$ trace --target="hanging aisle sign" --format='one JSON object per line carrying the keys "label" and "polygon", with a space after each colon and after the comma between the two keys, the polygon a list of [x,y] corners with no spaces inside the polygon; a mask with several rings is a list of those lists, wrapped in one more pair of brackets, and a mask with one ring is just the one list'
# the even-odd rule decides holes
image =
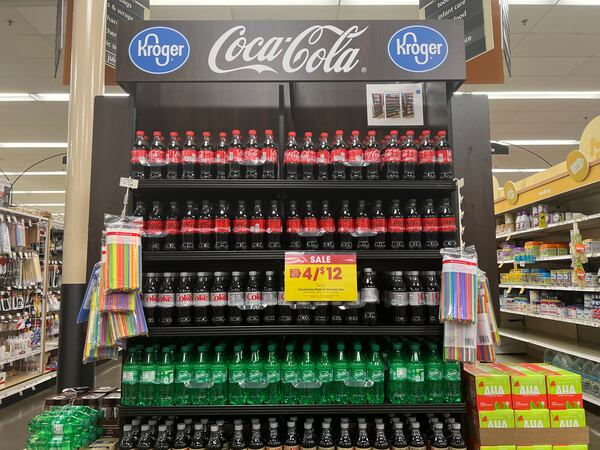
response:
{"label": "hanging aisle sign", "polygon": [[252,21],[248,22],[228,21],[165,21],[119,22],[117,63],[117,78],[119,82],[170,81],[347,81],[369,80],[378,81],[427,80],[462,81],[465,77],[465,57],[463,25],[452,21],[334,21],[330,23],[306,21]]}
{"label": "hanging aisle sign", "polygon": [[356,253],[319,253],[285,252],[285,301],[356,301],[358,297],[357,288]]}

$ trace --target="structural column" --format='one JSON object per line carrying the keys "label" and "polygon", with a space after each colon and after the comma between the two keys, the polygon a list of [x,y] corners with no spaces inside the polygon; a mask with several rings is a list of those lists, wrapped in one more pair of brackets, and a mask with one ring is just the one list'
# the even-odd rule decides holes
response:
{"label": "structural column", "polygon": [[60,323],[58,389],[93,384],[94,368],[92,364],[86,366],[82,365],[82,356],[86,325],[76,325],[76,319],[85,290],[87,277],[87,254],[93,127],[94,99],[96,95],[103,95],[104,85],[106,0],[73,0],[73,17],[70,83],[70,98],[68,116],[68,154],[67,167],[63,278]]}

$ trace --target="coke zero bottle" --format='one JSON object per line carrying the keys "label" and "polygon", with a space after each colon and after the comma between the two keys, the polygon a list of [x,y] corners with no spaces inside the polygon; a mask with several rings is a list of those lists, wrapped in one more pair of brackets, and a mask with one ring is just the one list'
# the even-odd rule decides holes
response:
{"label": "coke zero bottle", "polygon": [[448,198],[444,198],[440,202],[437,213],[439,224],[440,238],[439,242],[441,247],[458,247],[457,238],[457,231],[456,218],[450,205],[450,201]]}
{"label": "coke zero bottle", "polygon": [[354,219],[350,211],[349,200],[343,200],[341,210],[337,222],[337,231],[339,238],[339,248],[343,250],[349,250],[353,248],[353,234],[355,230],[354,225]]}
{"label": "coke zero bottle", "polygon": [[422,221],[421,216],[417,208],[417,204],[416,199],[410,199],[407,204],[405,212],[405,225],[406,247],[411,250],[422,248]]}
{"label": "coke zero bottle", "polygon": [[317,157],[315,146],[312,140],[312,132],[308,131],[304,133],[304,141],[302,145],[300,154],[301,172],[301,178],[307,180],[311,180],[315,179],[315,173]]}
{"label": "coke zero bottle", "polygon": [[211,272],[198,272],[197,274],[196,283],[193,292],[193,318],[195,326],[204,326],[208,325],[210,298],[210,284]]}
{"label": "coke zero bottle", "polygon": [[392,323],[395,325],[408,325],[408,295],[406,291],[406,287],[403,280],[403,275],[402,271],[394,271],[390,273],[389,286],[385,296],[386,298],[386,303],[390,313]]}
{"label": "coke zero bottle", "polygon": [[211,133],[205,130],[202,134],[202,141],[199,146],[198,151],[198,177],[201,179],[212,179],[214,176],[215,154],[211,141]]}
{"label": "coke zero bottle", "polygon": [[383,211],[383,202],[380,200],[376,200],[374,207],[373,215],[371,219],[371,232],[376,234],[371,238],[372,244],[372,248],[377,249],[385,249],[387,240],[387,225],[385,215]]}
{"label": "coke zero bottle", "polygon": [[327,325],[329,321],[329,302],[315,302],[314,317],[314,325]]}
{"label": "coke zero bottle", "polygon": [[312,307],[311,302],[296,302],[296,325],[309,325],[312,320]]}
{"label": "coke zero bottle", "polygon": [[169,142],[167,146],[167,158],[166,179],[177,179],[181,178],[181,148],[179,140],[179,136],[177,132],[173,131],[169,133],[170,137]]}
{"label": "coke zero bottle", "polygon": [[179,275],[179,279],[178,288],[175,297],[175,303],[177,314],[177,326],[190,326],[192,322],[192,304],[193,300],[192,289],[192,273],[188,272],[181,272]]}
{"label": "coke zero bottle", "polygon": [[454,177],[454,173],[453,152],[447,140],[446,132],[441,130],[438,134],[438,139],[435,151],[436,151],[437,175],[438,179],[443,180],[452,180]]}
{"label": "coke zero bottle", "polygon": [[174,326],[174,320],[175,294],[176,278],[176,274],[174,273],[168,272],[163,274],[163,278],[159,290],[158,298],[159,320],[159,325],[162,327]]}
{"label": "coke zero bottle", "polygon": [[333,325],[342,325],[343,323],[343,319],[342,310],[340,307],[346,302],[329,302],[331,303],[330,308],[330,323]]}
{"label": "coke zero bottle", "polygon": [[300,154],[299,147],[296,141],[296,132],[290,131],[288,134],[288,139],[285,147],[284,156],[284,160],[285,178],[295,180],[299,178],[298,167],[300,163]]}
{"label": "coke zero bottle", "polygon": [[406,286],[408,293],[408,299],[410,314],[410,320],[412,325],[423,325],[426,323],[425,312],[425,295],[419,277],[419,271],[409,271],[407,274]]}
{"label": "coke zero bottle", "polygon": [[223,179],[227,178],[227,167],[228,155],[227,132],[219,132],[219,142],[215,149],[214,155],[215,171],[215,177],[218,179]]}
{"label": "coke zero bottle", "polygon": [[318,221],[314,212],[312,202],[310,199],[305,202],[305,207],[304,216],[302,220],[302,230],[304,237],[304,249],[309,250],[314,250],[318,249],[318,236],[319,232],[318,225]]}
{"label": "coke zero bottle", "polygon": [[251,250],[264,250],[265,224],[265,220],[264,215],[262,209],[262,202],[259,200],[254,200],[254,206],[253,211],[250,217],[249,223],[249,227],[251,240]]}
{"label": "coke zero bottle", "polygon": [[149,179],[160,179],[164,178],[166,159],[166,151],[162,140],[161,131],[153,131],[153,139],[148,154],[148,163],[150,168]]}
{"label": "coke zero bottle", "polygon": [[245,201],[241,200],[238,203],[238,207],[233,219],[234,248],[234,250],[248,250],[248,244],[247,246],[249,228],[248,227],[248,216],[246,210],[246,205]]}
{"label": "coke zero bottle", "polygon": [[328,142],[328,133],[322,132],[320,135],[319,144],[317,150],[317,178],[320,180],[328,180],[330,175],[331,157],[330,152],[330,148]]}
{"label": "coke zero bottle", "polygon": [[396,250],[405,248],[404,240],[405,226],[405,220],[401,210],[400,200],[393,198],[387,223],[387,227],[389,236],[390,248]]}
{"label": "coke zero bottle", "polygon": [[277,200],[272,200],[270,203],[271,206],[266,221],[267,249],[272,250],[279,250],[282,248],[281,239],[283,229],[281,216],[279,210],[279,205]]}
{"label": "coke zero bottle", "polygon": [[165,218],[165,225],[164,229],[165,235],[163,243],[163,251],[174,251],[178,249],[178,243],[180,232],[180,228],[181,224],[179,215],[178,202],[172,201],[170,203],[169,210]]}
{"label": "coke zero bottle", "polygon": [[426,316],[428,324],[434,325],[439,323],[439,312],[440,292],[435,271],[427,271],[423,273],[423,290],[425,294]]}
{"label": "coke zero bottle", "polygon": [[377,312],[379,304],[379,291],[375,283],[376,273],[370,268],[364,268],[360,286],[360,302],[362,305],[361,312],[362,310],[362,323],[365,325],[377,325]]}
{"label": "coke zero bottle", "polygon": [[439,227],[437,213],[434,207],[433,199],[426,199],[422,211],[422,221],[424,248],[429,249],[435,249],[439,248],[438,231]]}
{"label": "coke zero bottle", "polygon": [[144,313],[148,327],[153,327],[158,325],[157,309],[158,305],[158,295],[160,284],[160,274],[156,273],[143,273],[143,307]]}
{"label": "coke zero bottle", "polygon": [[227,156],[228,168],[228,179],[238,179],[242,178],[242,164],[244,157],[244,146],[241,141],[241,135],[239,130],[232,130],[232,138],[229,144]]}
{"label": "coke zero bottle", "polygon": [[231,281],[227,295],[227,300],[228,322],[231,325],[241,325],[243,321],[242,313],[242,309],[244,305],[244,290],[242,273],[237,271],[231,273]]}
{"label": "coke zero bottle", "polygon": [[158,201],[153,201],[153,208],[144,224],[146,236],[147,248],[148,251],[161,251],[163,247],[164,227],[164,219],[162,213],[162,204]]}
{"label": "coke zero bottle", "polygon": [[370,219],[366,209],[366,202],[363,200],[359,200],[357,208],[354,222],[355,226],[355,233],[357,238],[356,245],[356,249],[362,250],[369,249],[370,245],[369,241],[371,232],[372,232]]}
{"label": "coke zero bottle", "polygon": [[396,180],[400,179],[400,166],[402,159],[402,154],[400,142],[398,140],[398,130],[391,130],[389,140],[386,145],[383,157],[383,174],[385,179],[390,180]]}
{"label": "coke zero bottle", "polygon": [[196,178],[196,171],[198,166],[203,167],[202,159],[203,157],[201,151],[198,151],[196,144],[195,135],[194,131],[186,131],[186,138],[181,150],[182,168],[182,173],[181,178],[186,179],[192,179]]}
{"label": "coke zero bottle", "polygon": [[198,212],[194,202],[189,199],[186,203],[186,210],[181,220],[181,230],[180,249],[185,251],[196,250],[196,237],[198,233],[197,226]]}
{"label": "coke zero bottle", "polygon": [[278,306],[277,310],[278,314],[278,323],[288,325],[293,323],[294,319],[294,310],[291,303],[285,301],[285,291],[284,289],[285,273],[282,272],[279,281],[278,297],[277,302]]}
{"label": "coke zero bottle", "polygon": [[218,207],[214,220],[215,242],[215,250],[229,250],[229,234],[231,230],[231,224],[228,211],[228,203],[224,200],[219,200]]}
{"label": "coke zero bottle", "polygon": [[202,205],[197,222],[197,235],[198,233],[197,246],[198,250],[210,250],[212,243],[212,237],[214,233],[214,221],[212,215],[210,202],[207,200],[203,200]]}
{"label": "coke zero bottle", "polygon": [[130,169],[131,177],[135,179],[142,179],[146,178],[146,168],[148,156],[148,142],[145,140],[144,131],[136,131],[136,135],[134,144],[130,152]]}
{"label": "coke zero bottle", "polygon": [[302,242],[300,234],[302,231],[302,221],[298,212],[297,208],[297,204],[295,200],[289,200],[289,210],[287,214],[286,221],[286,232],[287,248],[294,250],[300,250],[302,247]]}
{"label": "coke zero bottle", "polygon": [[406,134],[407,140],[403,143],[401,152],[402,158],[402,180],[416,180],[416,171],[418,159],[418,151],[417,146],[414,139],[414,131],[409,130]]}
{"label": "coke zero bottle", "polygon": [[211,325],[224,325],[226,321],[225,311],[227,300],[226,277],[226,272],[214,272],[214,281],[211,289],[209,298],[211,315]]}
{"label": "coke zero bottle", "polygon": [[262,145],[261,152],[261,161],[263,162],[262,171],[262,179],[273,179],[277,178],[278,154],[278,150],[273,137],[273,131],[268,129],[269,130],[265,130],[265,139]]}
{"label": "coke zero bottle", "polygon": [[250,271],[249,274],[244,297],[244,307],[246,314],[246,324],[251,325],[259,325],[261,322],[261,310],[263,306],[262,301],[262,291],[260,283],[260,273],[256,271]]}
{"label": "coke zero bottle", "polygon": [[271,325],[276,323],[277,290],[275,279],[275,275],[273,271],[266,271],[262,292],[262,301],[264,306],[263,315],[263,323]]}
{"label": "coke zero bottle", "polygon": [[363,146],[360,140],[359,131],[357,130],[353,130],[351,136],[350,143],[348,149],[348,163],[350,167],[349,172],[349,178],[352,180],[359,180],[363,179],[364,150]]}
{"label": "coke zero bottle", "polygon": [[337,130],[330,152],[332,164],[332,179],[337,180],[346,180],[346,165],[348,157],[347,148],[343,135],[343,130]]}
{"label": "coke zero bottle", "polygon": [[381,151],[376,138],[376,132],[372,130],[368,132],[368,136],[366,146],[364,153],[365,169],[365,176],[367,180],[375,180],[379,179],[379,168],[381,161]]}
{"label": "coke zero bottle", "polygon": [[420,178],[424,180],[436,180],[436,153],[433,142],[432,142],[429,130],[424,130],[423,133],[418,154],[418,163]]}
{"label": "coke zero bottle", "polygon": [[245,171],[245,179],[257,179],[259,174],[259,170],[258,172],[260,162],[261,154],[258,144],[256,130],[248,130],[248,140],[243,155],[243,160]]}
{"label": "coke zero bottle", "polygon": [[319,219],[319,225],[318,227],[321,234],[320,239],[320,248],[326,250],[334,250],[335,248],[334,236],[335,230],[335,221],[329,208],[329,201],[324,199],[321,203],[321,211]]}

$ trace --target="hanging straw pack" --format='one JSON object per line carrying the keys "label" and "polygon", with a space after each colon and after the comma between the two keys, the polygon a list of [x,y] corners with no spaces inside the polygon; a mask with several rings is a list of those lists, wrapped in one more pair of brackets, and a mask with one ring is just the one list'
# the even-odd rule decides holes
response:
{"label": "hanging straw pack", "polygon": [[477,254],[474,247],[470,246],[464,250],[457,248],[447,248],[440,250],[443,255],[442,278],[440,300],[440,320],[445,322],[450,321],[467,322],[472,323],[476,320],[477,302],[478,298],[477,263]]}

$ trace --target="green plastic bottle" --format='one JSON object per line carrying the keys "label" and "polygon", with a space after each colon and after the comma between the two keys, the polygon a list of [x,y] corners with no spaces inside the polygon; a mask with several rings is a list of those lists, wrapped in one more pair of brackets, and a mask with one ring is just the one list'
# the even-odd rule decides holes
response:
{"label": "green plastic bottle", "polygon": [[380,404],[384,402],[385,396],[385,366],[380,354],[380,346],[376,343],[372,343],[370,346],[371,354],[367,364],[367,379],[373,383],[373,385],[367,388],[367,400],[369,404]]}
{"label": "green plastic bottle", "polygon": [[349,381],[349,366],[345,356],[345,344],[342,342],[338,342],[336,346],[336,356],[332,363],[333,367],[333,402],[337,404],[346,404],[349,400],[349,389],[346,383]]}
{"label": "green plastic bottle", "polygon": [[173,359],[173,350],[169,347],[163,347],[161,354],[161,359],[157,367],[155,389],[155,401],[158,406],[172,406],[174,397],[175,366]]}
{"label": "green plastic bottle", "polygon": [[154,387],[156,380],[156,374],[155,351],[153,347],[146,347],[144,354],[144,359],[140,367],[140,375],[138,393],[138,404],[141,406],[154,406]]}
{"label": "green plastic bottle", "polygon": [[365,384],[367,380],[367,367],[366,362],[362,353],[362,344],[356,341],[353,345],[353,355],[349,363],[350,373],[349,379],[351,384],[350,389],[350,403],[355,404],[367,404],[366,389]]}
{"label": "green plastic bottle", "polygon": [[295,343],[290,343],[286,345],[286,355],[281,367],[282,389],[282,402],[285,404],[297,404],[299,398],[298,391],[294,386],[298,379],[298,368],[294,352],[295,348]]}
{"label": "green plastic bottle", "polygon": [[211,390],[211,368],[208,360],[207,347],[206,345],[199,345],[196,352],[198,352],[196,361],[192,366],[192,386],[190,390],[191,404],[198,405],[205,405],[209,404],[209,393]]}
{"label": "green plastic bottle", "polygon": [[443,364],[443,381],[445,396],[445,401],[449,403],[456,403],[461,401],[461,367],[459,362],[455,361],[445,361]]}
{"label": "green plastic bottle", "polygon": [[134,406],[138,405],[138,393],[140,373],[140,367],[138,363],[138,356],[137,347],[129,350],[126,360],[122,368],[121,403],[126,406]]}
{"label": "green plastic bottle", "polygon": [[265,390],[265,394],[264,403],[272,405],[281,403],[281,363],[277,355],[277,344],[273,343],[269,343],[267,349],[267,359],[264,365],[265,380],[268,384]]}
{"label": "green plastic bottle", "polygon": [[417,342],[410,345],[411,353],[410,359],[407,365],[408,399],[408,404],[421,404],[425,402],[425,389],[424,387],[425,383],[424,372],[425,370],[424,365],[421,359],[420,350],[420,346]]}
{"label": "green plastic bottle", "polygon": [[193,376],[193,366],[191,358],[191,346],[186,345],[182,347],[180,357],[175,366],[175,405],[188,405],[191,401],[191,389],[187,386],[192,382]]}
{"label": "green plastic bottle", "polygon": [[247,377],[246,381],[248,382],[247,395],[247,404],[254,405],[263,404],[265,395],[264,380],[264,365],[261,359],[260,348],[260,343],[253,343],[250,349],[251,351],[249,361],[247,365]]}
{"label": "green plastic bottle", "polygon": [[333,365],[329,358],[329,347],[328,343],[321,343],[320,348],[321,353],[316,363],[316,380],[322,384],[317,391],[316,402],[320,404],[328,404],[332,403],[333,389],[333,374],[334,372]]}
{"label": "green plastic bottle", "polygon": [[407,404],[407,368],[402,349],[402,342],[395,342],[393,345],[393,352],[389,359],[389,376],[387,392],[388,399],[391,403],[398,404]]}
{"label": "green plastic bottle", "polygon": [[316,390],[313,386],[316,381],[316,366],[312,356],[312,349],[311,343],[308,342],[303,345],[303,351],[301,359],[298,365],[298,381],[301,383],[306,383],[299,391],[299,403],[304,404],[315,404]]}
{"label": "green plastic bottle", "polygon": [[242,405],[246,403],[246,394],[247,390],[243,388],[240,384],[246,380],[247,372],[243,354],[243,344],[236,344],[233,349],[234,353],[229,365],[229,388],[228,392],[229,400],[229,404],[236,405]]}
{"label": "green plastic bottle", "polygon": [[210,393],[210,404],[215,405],[222,405],[227,403],[228,396],[227,395],[227,366],[224,355],[224,347],[221,343],[215,346],[215,352],[214,359],[211,365],[211,380],[213,384]]}
{"label": "green plastic bottle", "polygon": [[430,403],[444,403],[445,397],[443,382],[443,363],[439,356],[436,343],[430,342],[427,345],[429,350],[429,354],[425,363],[425,374],[426,396],[426,401]]}

